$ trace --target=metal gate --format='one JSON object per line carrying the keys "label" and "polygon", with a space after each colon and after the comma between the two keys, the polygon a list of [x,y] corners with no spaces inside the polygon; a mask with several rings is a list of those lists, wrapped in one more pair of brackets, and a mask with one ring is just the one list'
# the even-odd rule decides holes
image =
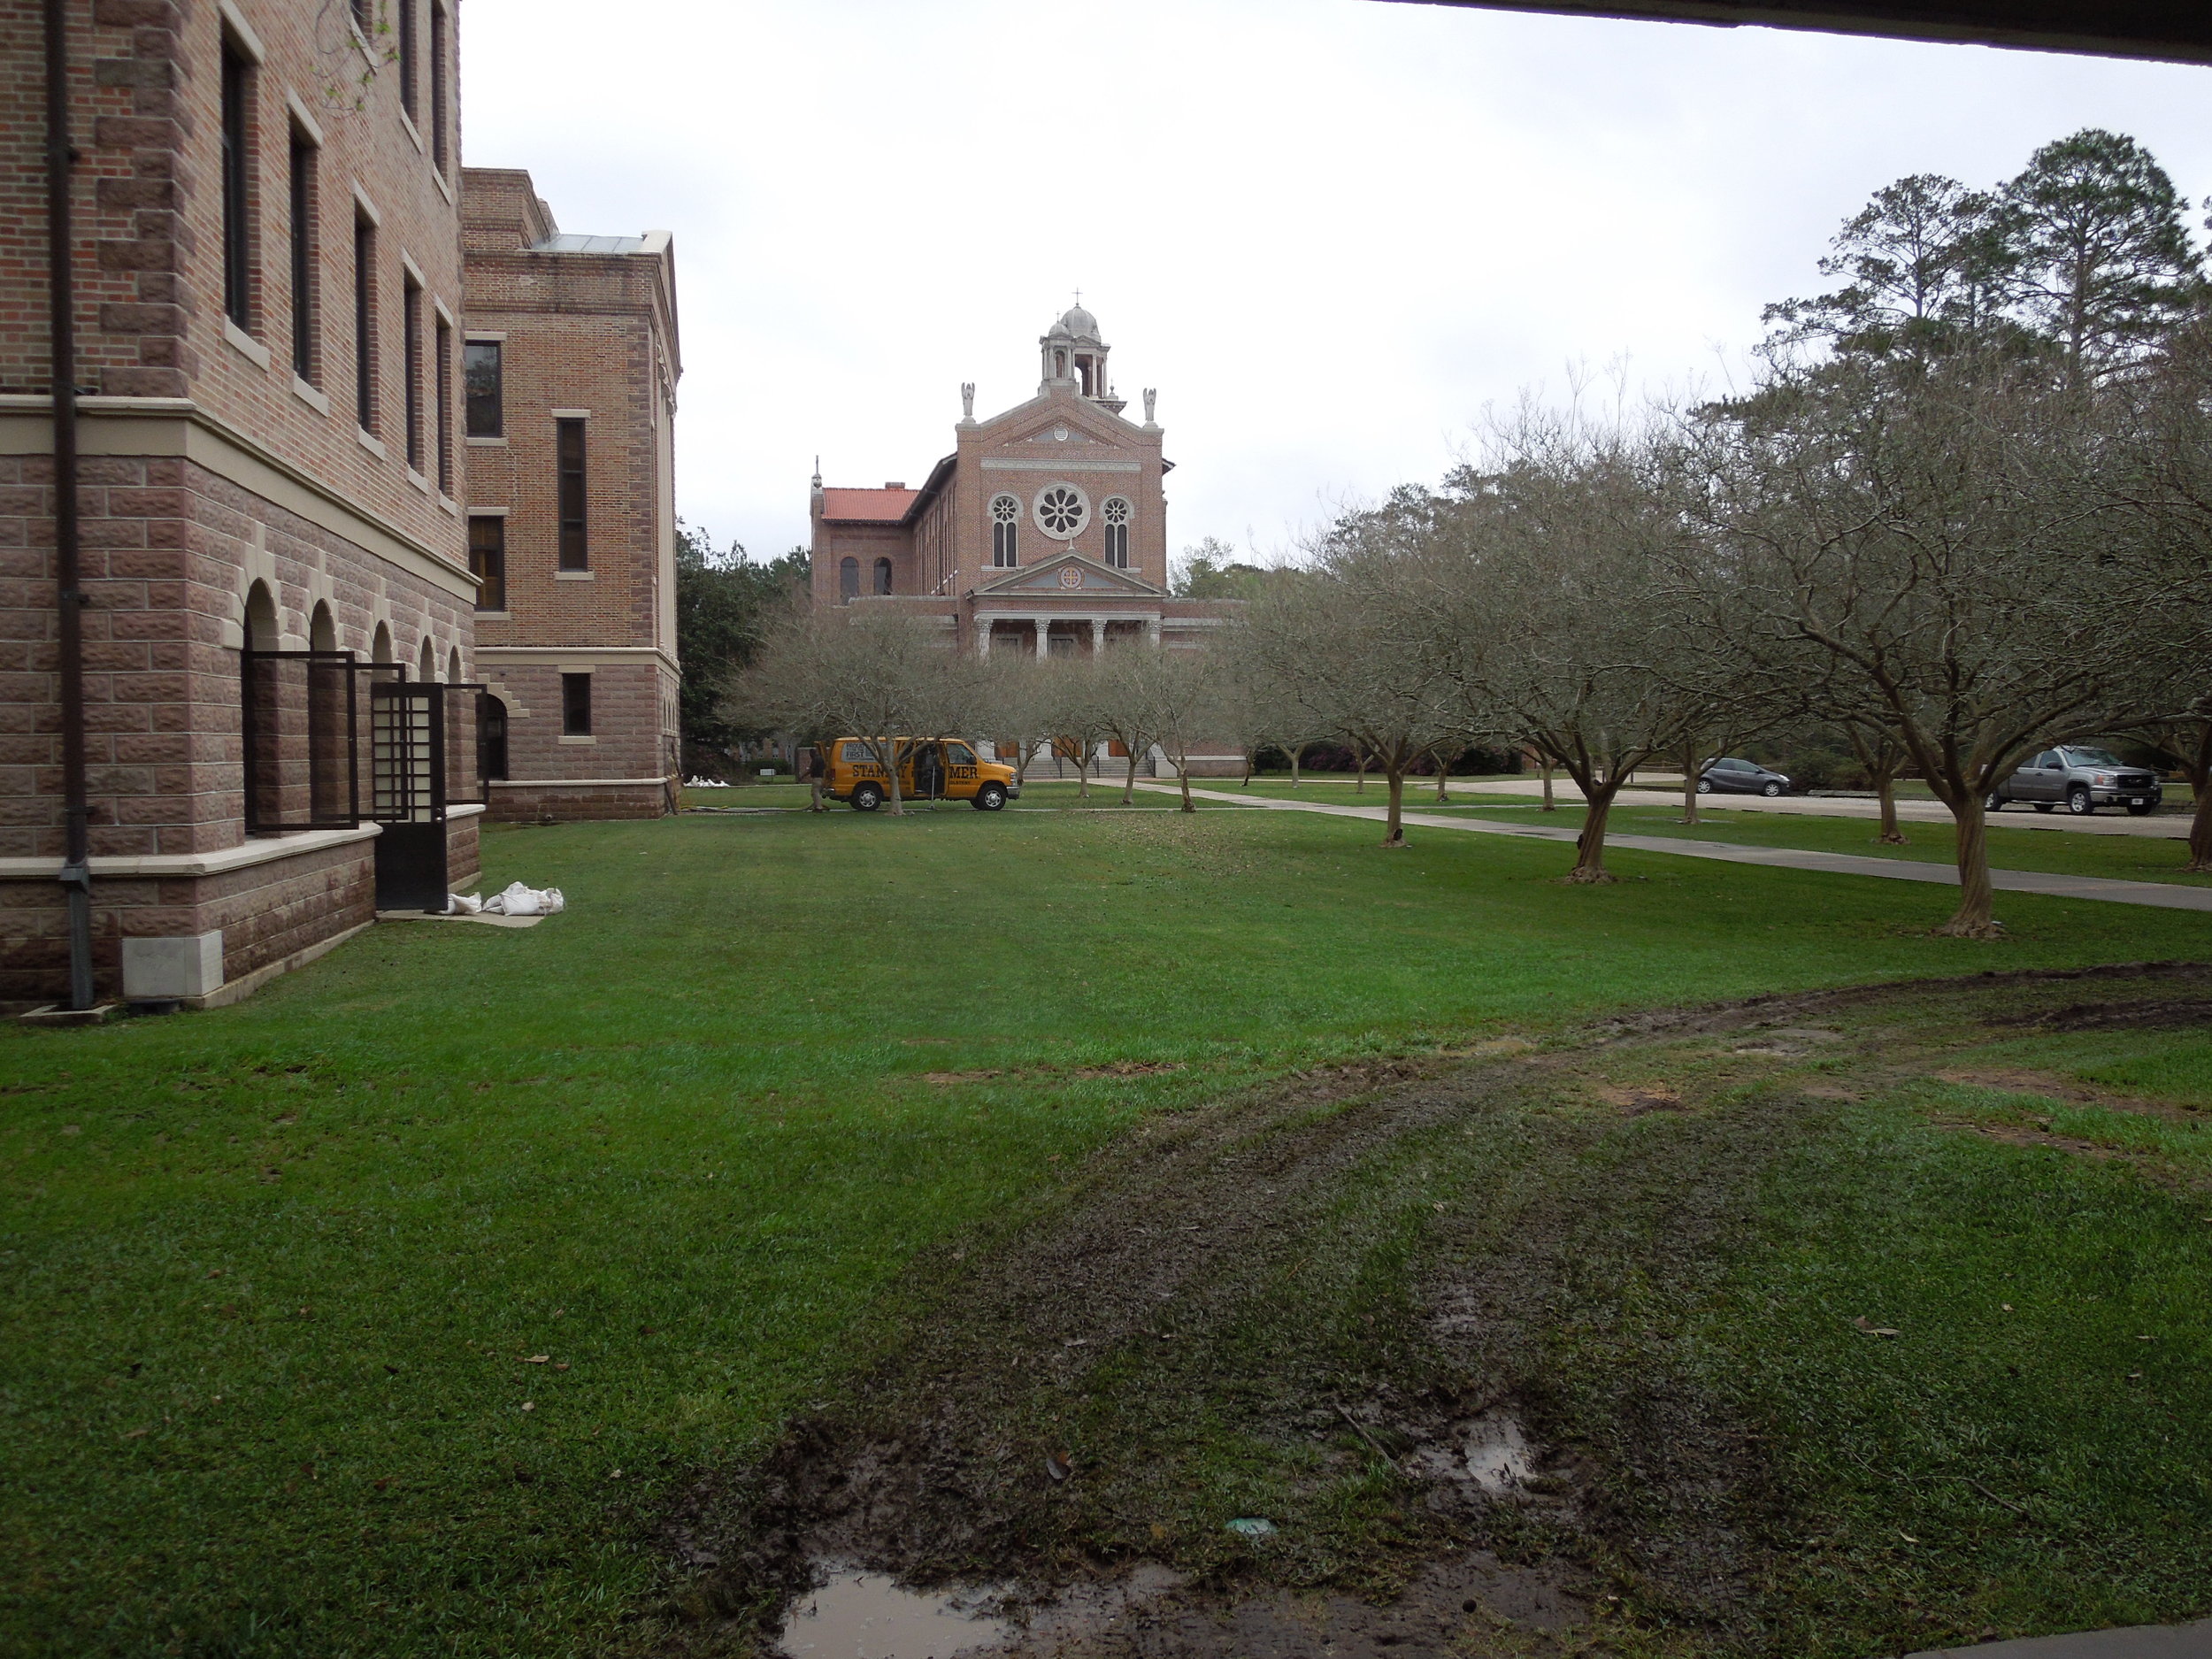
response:
{"label": "metal gate", "polygon": [[380,665],[373,671],[370,687],[370,817],[384,827],[376,842],[376,907],[380,910],[443,910],[448,899],[448,815],[450,807],[484,802],[477,729],[478,700],[487,688],[480,685],[405,680],[403,670]]}

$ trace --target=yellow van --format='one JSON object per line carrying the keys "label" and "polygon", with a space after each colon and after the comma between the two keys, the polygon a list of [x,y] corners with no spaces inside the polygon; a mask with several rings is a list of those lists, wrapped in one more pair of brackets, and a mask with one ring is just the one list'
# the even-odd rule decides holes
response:
{"label": "yellow van", "polygon": [[[917,741],[898,740],[903,748],[899,783],[902,800],[968,800],[978,810],[995,811],[1022,792],[1016,767],[981,760],[969,741],[951,738]],[[888,796],[885,769],[873,757],[866,741],[845,737],[825,746],[824,794],[863,811],[875,811]]]}

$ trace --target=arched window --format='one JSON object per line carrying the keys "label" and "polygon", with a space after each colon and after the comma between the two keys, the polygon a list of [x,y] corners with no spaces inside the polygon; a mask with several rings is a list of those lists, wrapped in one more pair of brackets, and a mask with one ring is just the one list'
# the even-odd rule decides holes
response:
{"label": "arched window", "polygon": [[1015,495],[1002,494],[994,498],[990,504],[989,514],[992,523],[992,563],[995,567],[1011,568],[1018,566],[1018,532],[1023,507]]}
{"label": "arched window", "polygon": [[1101,511],[1105,537],[1105,563],[1116,568],[1127,569],[1129,565],[1129,533],[1132,512],[1131,504],[1125,498],[1112,497],[1103,503]]}
{"label": "arched window", "polygon": [[875,561],[873,571],[874,584],[873,594],[879,595],[889,595],[893,591],[893,562],[887,558],[879,558]]}
{"label": "arched window", "polygon": [[390,631],[388,624],[380,621],[376,624],[373,638],[372,662],[378,664],[390,664],[395,661]]}
{"label": "arched window", "polygon": [[457,645],[449,650],[449,657],[447,679],[449,683],[460,683],[463,679],[461,655]]}
{"label": "arched window", "polygon": [[339,654],[334,620],[328,603],[318,601],[311,615],[309,642],[311,655],[307,664],[307,720],[311,811],[317,822],[332,822],[352,815],[352,760],[346,743],[346,702],[351,687],[350,657]]}
{"label": "arched window", "polygon": [[421,641],[419,655],[418,679],[425,682],[432,682],[437,679],[437,661],[434,644],[426,634]]}
{"label": "arched window", "polygon": [[849,602],[859,595],[859,565],[856,557],[846,557],[841,562],[839,569],[839,591],[841,603]]}

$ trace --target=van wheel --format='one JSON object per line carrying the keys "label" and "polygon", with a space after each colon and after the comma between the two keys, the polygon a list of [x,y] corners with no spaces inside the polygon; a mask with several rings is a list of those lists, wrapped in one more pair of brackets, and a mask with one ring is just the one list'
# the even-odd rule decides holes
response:
{"label": "van wheel", "polygon": [[862,782],[855,786],[850,795],[850,803],[854,810],[865,812],[872,812],[879,807],[885,796],[880,787],[872,782]]}
{"label": "van wheel", "polygon": [[995,781],[986,783],[979,787],[973,800],[974,809],[983,811],[998,811],[1005,806],[1007,796],[1004,786]]}
{"label": "van wheel", "polygon": [[2094,811],[2094,805],[2089,790],[2085,787],[2077,786],[2069,791],[2066,800],[2066,806],[2070,814],[2080,816],[2089,815]]}

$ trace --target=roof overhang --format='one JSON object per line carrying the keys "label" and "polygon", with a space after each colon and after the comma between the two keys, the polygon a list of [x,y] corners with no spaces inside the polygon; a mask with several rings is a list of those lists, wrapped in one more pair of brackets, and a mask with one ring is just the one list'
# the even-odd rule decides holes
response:
{"label": "roof overhang", "polygon": [[2212,6],[2204,0],[1396,0],[1571,16],[1804,29],[2212,65]]}

